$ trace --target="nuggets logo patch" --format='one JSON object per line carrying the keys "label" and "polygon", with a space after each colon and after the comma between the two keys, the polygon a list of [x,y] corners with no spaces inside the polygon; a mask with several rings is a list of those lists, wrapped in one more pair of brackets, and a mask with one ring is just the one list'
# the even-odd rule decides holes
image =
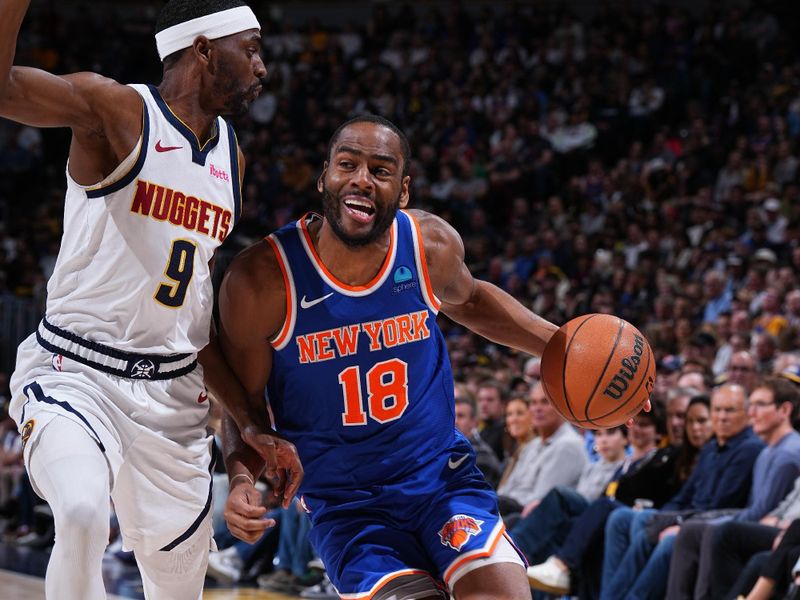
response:
{"label": "nuggets logo patch", "polygon": [[34,429],[35,423],[35,419],[29,419],[24,423],[21,434],[21,438],[23,449],[28,441]]}
{"label": "nuggets logo patch", "polygon": [[459,514],[452,517],[447,521],[439,532],[439,535],[442,545],[450,547],[457,551],[461,549],[471,536],[479,534],[482,530],[481,526],[483,522],[467,515]]}
{"label": "nuggets logo patch", "polygon": [[154,363],[148,359],[141,359],[132,366],[130,373],[131,378],[144,379],[149,379],[154,375],[156,368]]}

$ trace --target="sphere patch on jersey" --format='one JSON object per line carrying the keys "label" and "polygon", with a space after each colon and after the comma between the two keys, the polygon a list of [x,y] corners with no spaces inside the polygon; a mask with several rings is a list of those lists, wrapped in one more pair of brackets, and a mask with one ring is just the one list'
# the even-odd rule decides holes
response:
{"label": "sphere patch on jersey", "polygon": [[483,521],[474,518],[463,514],[459,514],[451,517],[438,532],[442,545],[450,547],[459,552],[471,536],[481,533]]}
{"label": "sphere patch on jersey", "polygon": [[402,283],[410,280],[414,277],[411,269],[406,266],[399,266],[395,271],[393,277],[395,283]]}

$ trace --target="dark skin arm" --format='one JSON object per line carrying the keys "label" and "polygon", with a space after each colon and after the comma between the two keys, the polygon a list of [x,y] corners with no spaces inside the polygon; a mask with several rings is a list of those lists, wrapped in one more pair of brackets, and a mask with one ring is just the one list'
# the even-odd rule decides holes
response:
{"label": "dark skin arm", "polygon": [[[275,483],[275,495],[293,492],[291,498],[297,490],[284,490],[286,481],[302,480],[302,468],[295,452],[279,452],[279,448],[284,442],[273,435],[264,406],[263,395],[261,398],[247,393],[223,355],[215,325],[213,320],[210,325],[210,334],[209,343],[198,355],[198,360],[204,369],[204,382],[213,395],[220,401],[225,410],[223,418],[223,436],[235,435],[253,451],[253,457],[246,456],[248,467],[245,471],[254,482],[264,470],[268,478]],[[244,175],[245,159],[239,148],[239,174],[241,183]],[[209,272],[214,273],[214,258],[209,263]]]}
{"label": "dark skin arm", "polygon": [[28,125],[40,127],[70,127],[73,134],[70,149],[70,174],[78,183],[86,185],[96,183],[109,175],[134,148],[141,134],[143,109],[141,99],[135,90],[94,73],[78,73],[62,76],[57,76],[39,69],[12,66],[19,29],[29,4],[29,0],[4,0],[0,6],[0,116]]}
{"label": "dark skin arm", "polygon": [[436,216],[419,210],[410,211],[420,224],[431,283],[437,296],[442,302],[441,311],[455,321],[486,338],[503,345],[536,355],[541,355],[547,342],[557,330],[557,326],[533,313],[501,289],[491,284],[474,278],[464,262],[464,247],[460,236],[448,223]]}
{"label": "dark skin arm", "polygon": [[[452,319],[491,341],[535,355],[540,356],[550,338],[558,330],[558,326],[536,315],[494,284],[474,279],[464,262],[464,247],[460,235],[446,222],[437,216],[414,209],[411,214],[418,220],[422,234],[431,283],[437,296],[442,302],[441,311]],[[649,400],[644,407],[645,412],[650,410]],[[632,427],[632,418],[627,424]]]}
{"label": "dark skin arm", "polygon": [[[252,406],[259,406],[266,420],[266,407],[264,392],[271,370],[273,349],[269,342],[282,327],[286,313],[286,297],[282,274],[273,251],[265,240],[246,250],[234,260],[224,277],[220,292],[220,344],[227,362],[231,365]],[[253,449],[243,442],[236,424],[226,415],[223,419],[223,453],[231,487],[225,510],[225,516],[230,530],[238,538],[251,543],[258,539],[273,523],[261,519],[264,512],[260,496],[251,483],[260,473],[264,466],[263,460]],[[276,438],[276,453],[278,466],[279,488],[283,486],[283,506],[288,507],[302,480],[302,472],[296,450],[291,443]],[[282,468],[286,464],[293,464],[293,470]]]}

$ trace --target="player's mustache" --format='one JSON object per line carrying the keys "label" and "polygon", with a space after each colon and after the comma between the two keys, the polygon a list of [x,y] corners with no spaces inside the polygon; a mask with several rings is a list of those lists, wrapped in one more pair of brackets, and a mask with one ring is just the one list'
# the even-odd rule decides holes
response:
{"label": "player's mustache", "polygon": [[353,191],[341,192],[338,196],[339,201],[346,196],[360,196],[370,200],[374,202],[375,201],[374,194],[367,192],[356,190],[351,190]]}

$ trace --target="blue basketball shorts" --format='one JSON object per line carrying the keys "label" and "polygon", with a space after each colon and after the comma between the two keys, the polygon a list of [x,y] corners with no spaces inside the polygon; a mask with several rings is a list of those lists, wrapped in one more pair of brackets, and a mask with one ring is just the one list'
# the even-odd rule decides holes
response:
{"label": "blue basketball shorts", "polygon": [[[474,560],[490,558],[498,547],[509,548],[510,541],[498,511],[496,494],[486,482],[474,464],[474,455],[470,453],[457,469],[440,469],[425,480],[425,473],[416,473],[413,479],[325,498],[305,494],[303,500],[312,522],[311,541],[324,563],[330,579],[343,599],[371,599],[389,583],[406,574],[429,579],[431,590],[452,588],[455,582],[454,576]],[[495,562],[516,562],[524,565],[524,556],[514,548]],[[456,455],[455,464],[465,454]],[[431,481],[437,481],[438,485],[431,486]],[[424,480],[426,485],[415,485]]]}

